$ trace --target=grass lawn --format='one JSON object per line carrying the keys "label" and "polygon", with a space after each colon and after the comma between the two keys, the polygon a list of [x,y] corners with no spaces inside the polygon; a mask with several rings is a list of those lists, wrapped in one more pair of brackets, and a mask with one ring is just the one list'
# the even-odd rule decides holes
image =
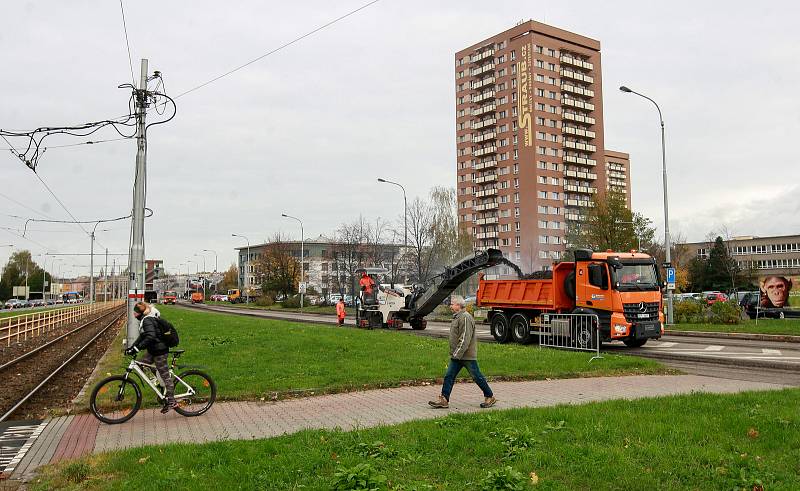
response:
{"label": "grass lawn", "polygon": [[[233,304],[229,302],[210,301],[206,301],[205,304],[209,305],[230,307],[262,310],[295,312],[300,312],[299,308],[282,307],[280,304],[275,304],[271,306],[259,306],[254,303],[244,304]],[[323,306],[305,305],[302,312],[306,313],[336,315],[336,306]],[[352,312],[352,307],[347,307],[348,313]]]}
{"label": "grass lawn", "polygon": [[672,330],[685,331],[696,331],[715,332],[738,333],[776,334],[785,335],[800,335],[800,319],[758,319],[757,324],[755,320],[748,320],[736,325],[710,324],[677,324],[668,328]]}
{"label": "grass lawn", "polygon": [[[175,325],[181,337],[180,347],[187,350],[180,363],[204,365],[218,384],[218,398],[246,400],[326,393],[427,382],[443,377],[448,353],[447,341],[390,330],[366,330],[237,316],[184,309],[168,306],[159,306],[163,316]],[[561,351],[530,346],[481,344],[478,351],[481,369],[487,376],[499,378],[537,379],[628,374],[649,374],[672,373],[669,369],[652,360],[622,355],[604,355],[604,359],[588,362],[592,354]],[[120,372],[126,362],[119,350],[114,349],[106,359],[107,372],[100,372],[100,376]]]}
{"label": "grass lawn", "polygon": [[534,409],[517,409],[466,415],[450,415],[437,419],[349,432],[312,430],[272,439],[145,447],[99,455],[46,468],[32,489],[148,490],[152,489],[191,490],[212,486],[217,489],[368,489],[335,485],[352,476],[362,476],[377,489],[456,490],[508,489],[523,490],[618,490],[688,489],[707,490],[800,489],[800,389],[775,392],[755,392],[732,395],[701,394]]}

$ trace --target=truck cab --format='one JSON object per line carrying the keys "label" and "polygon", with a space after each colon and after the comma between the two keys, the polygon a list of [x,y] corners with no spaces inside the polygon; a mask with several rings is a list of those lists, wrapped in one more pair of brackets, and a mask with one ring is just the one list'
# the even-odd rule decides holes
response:
{"label": "truck cab", "polygon": [[663,334],[662,283],[655,260],[650,255],[634,252],[624,253],[607,251],[603,252],[594,252],[587,250],[575,250],[575,310],[581,312],[592,312],[598,314],[601,335],[607,340],[621,339],[626,345],[634,347],[642,346],[649,338],[660,338]]}
{"label": "truck cab", "polygon": [[165,291],[163,294],[162,299],[162,303],[166,305],[175,305],[176,303],[177,297],[177,293],[174,291]]}

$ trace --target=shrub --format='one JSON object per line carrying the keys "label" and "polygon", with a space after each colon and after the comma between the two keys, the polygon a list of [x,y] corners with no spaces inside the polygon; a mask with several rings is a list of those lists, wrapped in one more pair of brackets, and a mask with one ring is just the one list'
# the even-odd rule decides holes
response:
{"label": "shrub", "polygon": [[285,308],[299,308],[300,306],[300,298],[299,294],[294,296],[290,297],[285,300],[281,302],[281,306]]}
{"label": "shrub", "polygon": [[274,303],[274,301],[272,297],[268,295],[263,295],[259,297],[258,297],[255,303],[256,303],[257,306],[266,307],[272,306]]}
{"label": "shrub", "polygon": [[700,301],[689,299],[674,303],[674,317],[677,323],[701,323],[705,322],[706,318],[705,312],[706,308],[705,303]]}
{"label": "shrub", "polygon": [[384,475],[380,475],[369,463],[362,463],[349,468],[339,465],[334,474],[333,490],[379,490],[385,488],[387,479]]}
{"label": "shrub", "polygon": [[447,305],[440,305],[435,308],[433,313],[435,317],[447,317],[452,316],[452,312],[449,306]]}
{"label": "shrub", "polygon": [[741,312],[739,307],[735,303],[729,302],[715,302],[709,309],[710,312],[709,321],[714,324],[738,324],[741,319]]}
{"label": "shrub", "polygon": [[525,489],[527,482],[526,477],[520,472],[509,466],[504,467],[490,472],[479,482],[479,489],[482,491],[489,491],[502,490],[519,491]]}

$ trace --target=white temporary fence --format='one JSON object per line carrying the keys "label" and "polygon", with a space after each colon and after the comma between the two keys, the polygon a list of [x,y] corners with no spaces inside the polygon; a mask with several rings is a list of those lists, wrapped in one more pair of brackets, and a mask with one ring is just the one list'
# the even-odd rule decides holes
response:
{"label": "white temporary fence", "polygon": [[541,316],[540,321],[537,325],[539,336],[540,346],[594,352],[595,356],[591,359],[600,358],[600,344],[599,319],[596,314],[571,313],[573,314],[545,314]]}
{"label": "white temporary fence", "polygon": [[125,298],[112,301],[82,304],[48,310],[31,312],[15,316],[0,318],[0,345],[10,346],[12,342],[17,342],[38,336],[53,330],[60,326],[76,322],[95,314],[104,313],[126,304]]}

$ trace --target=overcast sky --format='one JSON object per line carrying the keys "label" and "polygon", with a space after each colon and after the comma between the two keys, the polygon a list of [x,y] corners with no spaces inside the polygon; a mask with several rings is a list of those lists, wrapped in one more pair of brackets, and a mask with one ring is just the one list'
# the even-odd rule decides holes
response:
{"label": "overcast sky", "polygon": [[[358,218],[394,220],[403,214],[400,189],[375,182],[378,176],[404,183],[410,200],[436,185],[455,186],[454,52],[530,18],[601,40],[606,146],[631,154],[633,209],[653,219],[663,235],[663,204],[658,118],[654,107],[643,99],[617,91],[622,83],[653,97],[661,105],[666,123],[670,218],[673,233],[694,242],[725,226],[732,235],[776,235],[800,233],[800,169],[796,164],[800,111],[796,88],[800,79],[800,6],[795,2],[674,2],[664,3],[574,1],[570,2],[382,0],[364,10],[257,63],[179,99],[176,119],[149,131],[147,205],[155,211],[146,226],[147,258],[162,258],[171,272],[188,258],[202,265],[201,249],[217,250],[221,270],[235,259],[233,248],[246,243],[230,233],[246,235],[254,245],[279,231],[299,239],[298,223],[280,217],[283,212],[303,218],[306,238],[331,233],[340,223]],[[112,1],[4,2],[0,41],[0,129],[29,129],[40,126],[76,124],[125,114],[129,93],[116,87],[131,80],[119,3]],[[140,58],[149,58],[151,71],[161,70],[168,93],[175,96],[364,4],[365,0],[262,2],[160,2],[124,2],[134,70],[138,75]],[[39,174],[78,219],[89,220],[130,214],[136,145],[129,141],[48,150],[39,163]],[[0,155],[0,227],[21,228],[22,221],[5,215],[70,219],[28,168],[8,152]],[[30,224],[29,241],[0,228],[0,242],[34,252],[88,253],[90,239],[75,225]],[[98,227],[98,250],[127,253],[129,226],[125,222]],[[62,272],[88,273],[88,257],[64,258]],[[85,141],[71,137],[50,137],[45,146]],[[91,139],[115,138],[117,134],[106,128]],[[0,247],[0,261],[5,263],[10,249]],[[206,254],[206,269],[213,269],[213,254]]]}

